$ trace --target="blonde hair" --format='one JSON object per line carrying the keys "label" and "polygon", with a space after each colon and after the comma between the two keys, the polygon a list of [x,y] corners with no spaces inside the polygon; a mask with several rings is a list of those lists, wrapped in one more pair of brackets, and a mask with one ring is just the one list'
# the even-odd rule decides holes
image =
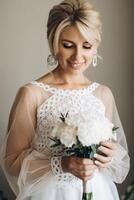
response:
{"label": "blonde hair", "polygon": [[93,6],[86,0],[65,0],[59,4],[54,6],[50,11],[47,24],[47,37],[51,53],[54,55],[56,55],[58,51],[58,47],[59,39],[61,33],[66,26],[75,25],[76,25],[83,37],[88,40],[93,39],[99,44],[101,41],[101,23],[100,19],[99,14],[98,12],[94,10]]}

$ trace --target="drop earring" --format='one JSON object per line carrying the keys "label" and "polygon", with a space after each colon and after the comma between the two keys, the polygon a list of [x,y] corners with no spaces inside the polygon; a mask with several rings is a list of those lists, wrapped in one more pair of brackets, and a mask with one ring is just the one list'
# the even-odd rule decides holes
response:
{"label": "drop earring", "polygon": [[97,55],[96,53],[93,57],[92,63],[94,68],[95,67],[97,66],[98,58],[97,60]]}
{"label": "drop earring", "polygon": [[92,63],[93,67],[96,67],[98,63],[98,58],[101,59],[103,58],[99,55],[98,54],[97,52],[93,57]]}
{"label": "drop earring", "polygon": [[51,67],[56,67],[58,63],[57,59],[55,58],[57,57],[51,54],[49,56],[48,54],[47,61],[47,65],[49,70]]}

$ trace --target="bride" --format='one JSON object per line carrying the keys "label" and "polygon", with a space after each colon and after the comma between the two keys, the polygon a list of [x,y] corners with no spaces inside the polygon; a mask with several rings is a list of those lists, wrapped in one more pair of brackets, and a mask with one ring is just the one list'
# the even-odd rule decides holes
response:
{"label": "bride", "polygon": [[[129,158],[127,150],[127,146],[125,136],[118,114],[112,92],[107,86],[102,85],[87,78],[84,74],[85,70],[93,63],[93,66],[96,66],[98,56],[97,49],[101,41],[101,24],[98,12],[94,10],[91,4],[86,0],[65,0],[52,8],[49,14],[47,26],[47,36],[51,53],[48,57],[48,63],[49,67],[55,66],[55,69],[40,78],[25,85],[19,89],[10,113],[8,128],[8,132],[1,150],[1,164],[10,185],[15,194],[17,200],[66,200],[70,199],[77,200],[82,200],[82,180],[90,183],[91,188],[94,200],[118,200],[119,196],[116,188],[115,183],[122,183],[126,177],[129,170]],[[99,117],[106,117],[110,122],[119,127],[117,134],[117,142],[107,141],[102,143],[99,149],[103,154],[96,154],[95,161],[90,159],[80,158],[73,156],[65,156],[61,149],[53,150],[51,147],[49,137],[55,124],[58,122],[60,113],[65,113],[69,110],[69,114],[78,114],[84,111],[87,111]]]}

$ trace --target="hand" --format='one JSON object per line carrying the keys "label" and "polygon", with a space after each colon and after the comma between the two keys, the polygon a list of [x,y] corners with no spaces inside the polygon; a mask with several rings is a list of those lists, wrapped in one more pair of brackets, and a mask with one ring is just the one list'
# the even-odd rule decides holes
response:
{"label": "hand", "polygon": [[101,143],[101,146],[97,149],[100,151],[104,154],[105,154],[105,156],[98,153],[96,154],[95,155],[96,160],[95,161],[96,166],[100,167],[98,168],[103,168],[107,167],[110,162],[111,162],[114,155],[114,153],[117,147],[117,144],[116,143],[111,141],[109,141]]}
{"label": "hand", "polygon": [[63,157],[62,159],[62,163],[61,163],[63,171],[65,172],[69,172],[76,176],[84,181],[86,181],[92,178],[94,172],[97,167],[91,159],[81,158],[73,156],[69,156],[71,157]]}

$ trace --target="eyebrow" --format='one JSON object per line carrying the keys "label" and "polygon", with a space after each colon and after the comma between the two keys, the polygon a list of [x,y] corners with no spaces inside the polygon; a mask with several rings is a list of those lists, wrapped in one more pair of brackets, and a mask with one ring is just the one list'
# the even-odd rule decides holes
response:
{"label": "eyebrow", "polygon": [[[69,42],[75,44],[74,41],[66,39],[63,39],[60,41],[65,42]],[[92,44],[90,42],[86,41],[83,42],[86,43],[87,43],[91,45],[92,47]]]}

